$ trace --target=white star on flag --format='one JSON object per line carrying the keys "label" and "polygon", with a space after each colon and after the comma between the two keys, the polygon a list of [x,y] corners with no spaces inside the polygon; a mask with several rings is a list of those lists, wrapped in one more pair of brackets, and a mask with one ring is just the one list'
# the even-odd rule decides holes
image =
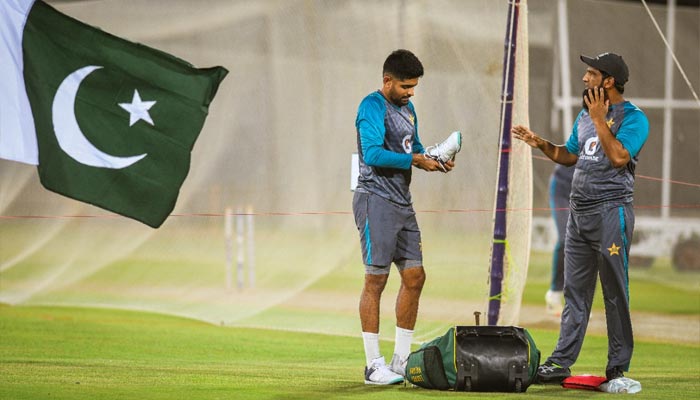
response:
{"label": "white star on flag", "polygon": [[135,88],[133,97],[131,103],[119,103],[119,106],[125,110],[130,113],[130,127],[140,120],[143,120],[147,122],[152,125],[155,125],[148,112],[148,111],[157,101],[142,101],[138,92]]}

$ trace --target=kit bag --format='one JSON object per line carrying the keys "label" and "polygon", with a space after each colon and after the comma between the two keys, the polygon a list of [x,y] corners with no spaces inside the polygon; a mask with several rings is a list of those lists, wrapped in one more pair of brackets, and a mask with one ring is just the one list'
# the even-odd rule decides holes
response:
{"label": "kit bag", "polygon": [[408,358],[406,368],[406,379],[411,383],[417,386],[428,389],[447,390],[454,388],[456,380],[456,368],[454,360],[455,327],[451,327],[444,335],[424,344],[417,350],[411,353]]}
{"label": "kit bag", "polygon": [[540,353],[528,331],[524,328],[512,326],[456,326],[450,328],[444,335],[424,344],[409,356],[406,368],[406,379],[414,385],[428,389],[487,392],[525,392],[535,378],[540,359]]}

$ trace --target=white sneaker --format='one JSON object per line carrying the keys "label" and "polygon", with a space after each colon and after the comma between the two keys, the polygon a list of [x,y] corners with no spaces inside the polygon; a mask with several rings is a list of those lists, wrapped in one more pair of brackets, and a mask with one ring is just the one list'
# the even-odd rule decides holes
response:
{"label": "white sneaker", "polygon": [[563,311],[563,291],[556,291],[548,290],[545,296],[546,306],[546,310],[548,314],[560,317]]}
{"label": "white sneaker", "polygon": [[461,150],[462,136],[460,131],[456,131],[451,133],[447,139],[441,143],[426,148],[425,156],[434,159],[441,164],[441,168],[445,171],[444,163],[445,163],[453,159],[456,154]]}
{"label": "white sneaker", "polygon": [[632,394],[640,392],[642,389],[641,383],[632,379],[624,377],[620,377],[603,383],[599,386],[599,390],[609,393],[623,393]]}
{"label": "white sneaker", "polygon": [[406,376],[407,359],[401,359],[401,357],[395,353],[394,354],[391,361],[389,365],[389,369],[393,372],[404,377]]}
{"label": "white sneaker", "polygon": [[370,365],[365,367],[365,384],[382,385],[389,385],[401,383],[405,379],[400,375],[392,372],[386,364],[383,356],[373,360]]}

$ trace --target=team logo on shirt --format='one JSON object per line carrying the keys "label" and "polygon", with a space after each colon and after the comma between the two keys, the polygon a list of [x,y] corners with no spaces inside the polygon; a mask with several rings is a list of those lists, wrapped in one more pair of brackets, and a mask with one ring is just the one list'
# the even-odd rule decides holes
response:
{"label": "team logo on shirt", "polygon": [[408,117],[411,124],[412,125],[414,126],[415,124],[415,118],[413,114],[409,113]]}
{"label": "team logo on shirt", "polygon": [[413,135],[407,135],[403,138],[402,143],[402,145],[405,152],[408,153],[412,153],[412,139]]}
{"label": "team logo on shirt", "polygon": [[610,128],[611,128],[614,123],[615,123],[613,118],[611,117],[610,119],[606,121],[606,123],[609,129]]}
{"label": "team logo on shirt", "polygon": [[613,242],[612,246],[606,249],[610,252],[609,253],[610,256],[615,255],[619,255],[619,250],[622,248],[618,246]]}
{"label": "team logo on shirt", "polygon": [[587,140],[584,145],[583,152],[586,155],[581,155],[580,158],[587,160],[598,161],[599,157],[593,155],[597,152],[599,142],[597,136],[593,136]]}

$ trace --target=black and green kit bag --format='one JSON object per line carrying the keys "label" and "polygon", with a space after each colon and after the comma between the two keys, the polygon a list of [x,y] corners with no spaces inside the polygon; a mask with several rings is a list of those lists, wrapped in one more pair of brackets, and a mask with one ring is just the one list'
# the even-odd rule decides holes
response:
{"label": "black and green kit bag", "polygon": [[487,392],[524,392],[534,380],[540,358],[540,353],[529,333],[525,328],[510,326],[456,326],[449,329],[446,334],[422,345],[419,349],[409,355],[406,368],[406,379],[414,385],[428,389]]}

